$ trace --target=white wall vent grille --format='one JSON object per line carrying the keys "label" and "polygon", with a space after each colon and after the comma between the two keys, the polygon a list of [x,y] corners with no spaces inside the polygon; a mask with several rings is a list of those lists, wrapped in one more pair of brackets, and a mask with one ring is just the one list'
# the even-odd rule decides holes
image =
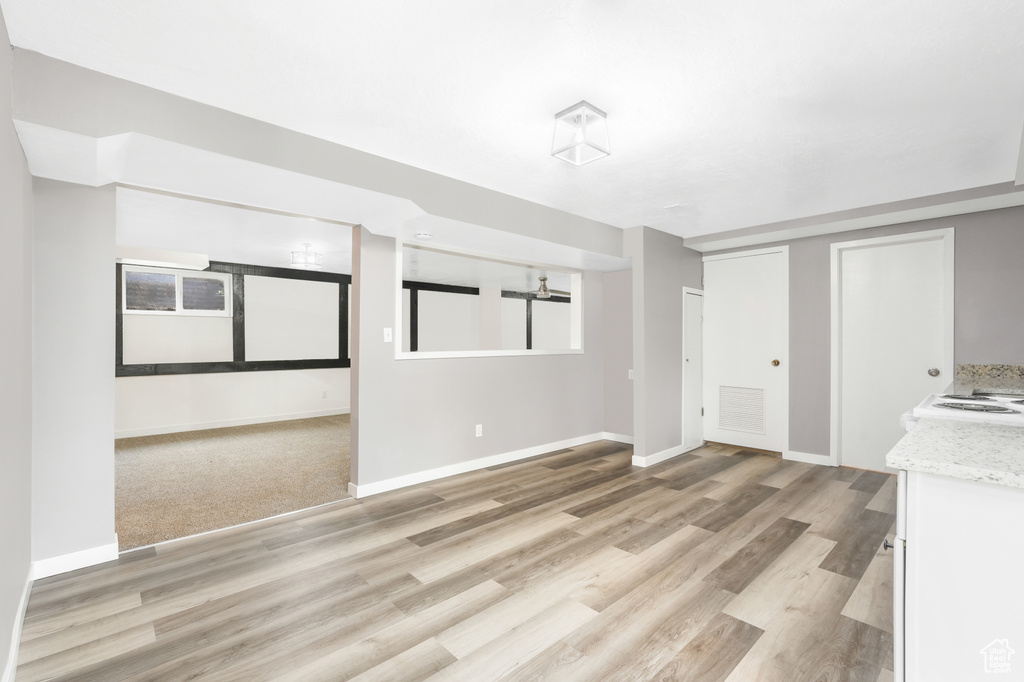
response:
{"label": "white wall vent grille", "polygon": [[765,435],[765,395],[763,389],[725,386],[720,386],[719,407],[719,427],[723,429]]}

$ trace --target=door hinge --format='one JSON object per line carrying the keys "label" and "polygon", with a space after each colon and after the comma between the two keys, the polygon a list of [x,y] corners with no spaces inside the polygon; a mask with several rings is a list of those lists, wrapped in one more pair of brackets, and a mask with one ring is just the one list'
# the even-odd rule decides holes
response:
{"label": "door hinge", "polygon": [[704,409],[702,406],[701,411],[701,415],[704,416]]}

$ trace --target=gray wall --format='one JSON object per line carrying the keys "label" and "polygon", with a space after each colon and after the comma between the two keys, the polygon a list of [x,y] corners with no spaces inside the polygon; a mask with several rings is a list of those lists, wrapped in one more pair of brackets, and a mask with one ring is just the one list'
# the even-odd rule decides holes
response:
{"label": "gray wall", "polygon": [[[590,271],[584,274],[584,354],[565,355],[395,360],[393,343],[383,342],[383,328],[395,328],[396,284],[395,241],[358,228],[354,244],[355,337],[353,384],[358,395],[353,395],[353,481],[362,485],[471,460],[596,433],[603,431],[602,296],[601,275]],[[474,426],[482,423],[484,436],[474,437]]]}
{"label": "gray wall", "polygon": [[650,456],[682,445],[682,315],[683,287],[700,288],[702,267],[701,254],[685,247],[681,238],[646,227],[637,227],[625,231],[624,253],[633,259],[634,427],[634,453],[639,456]]}
{"label": "gray wall", "polygon": [[33,371],[32,559],[42,560],[115,543],[114,510],[114,309],[115,187],[91,188],[35,178],[34,182]]}
{"label": "gray wall", "polygon": [[11,49],[2,15],[0,15],[0,250],[4,255],[4,264],[0,271],[0,350],[0,500],[0,642],[0,676],[8,665],[9,648],[21,598],[29,573],[31,542],[30,537],[32,349],[31,302],[31,181],[24,156],[11,121]]}
{"label": "gray wall", "polygon": [[633,368],[632,295],[632,272],[628,270],[603,274],[604,309],[603,314],[604,365],[604,432],[633,436],[633,382],[628,377],[629,370]]}
{"label": "gray wall", "polygon": [[830,435],[830,244],[838,242],[950,227],[955,227],[955,359],[957,363],[1000,364],[1024,364],[1024,306],[1018,293],[1024,289],[1024,206],[781,242],[790,246],[790,449],[800,452],[828,455]]}

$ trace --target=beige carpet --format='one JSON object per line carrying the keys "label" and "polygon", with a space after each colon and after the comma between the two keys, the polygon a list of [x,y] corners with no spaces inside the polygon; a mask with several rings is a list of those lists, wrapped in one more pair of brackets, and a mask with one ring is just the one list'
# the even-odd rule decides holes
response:
{"label": "beige carpet", "polygon": [[116,527],[121,551],[323,504],[348,497],[350,431],[349,415],[335,416],[115,440],[116,470]]}

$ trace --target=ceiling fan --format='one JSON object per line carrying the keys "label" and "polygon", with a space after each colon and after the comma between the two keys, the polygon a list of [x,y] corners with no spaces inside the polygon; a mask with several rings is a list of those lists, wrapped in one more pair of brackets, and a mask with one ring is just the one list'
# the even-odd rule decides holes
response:
{"label": "ceiling fan", "polygon": [[551,298],[552,294],[557,294],[563,296],[571,296],[570,292],[566,291],[549,289],[547,285],[547,277],[544,276],[539,277],[540,284],[538,290],[531,292],[537,299],[547,299]]}

